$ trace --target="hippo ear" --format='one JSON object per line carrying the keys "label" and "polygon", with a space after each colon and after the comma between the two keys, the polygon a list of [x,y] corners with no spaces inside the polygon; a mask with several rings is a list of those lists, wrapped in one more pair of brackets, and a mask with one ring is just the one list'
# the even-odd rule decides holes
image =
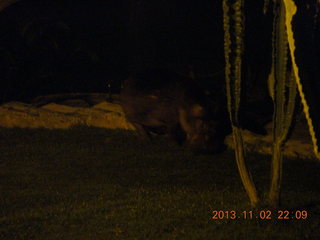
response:
{"label": "hippo ear", "polygon": [[197,117],[203,117],[204,113],[204,108],[198,104],[194,104],[191,108],[190,112],[192,116]]}

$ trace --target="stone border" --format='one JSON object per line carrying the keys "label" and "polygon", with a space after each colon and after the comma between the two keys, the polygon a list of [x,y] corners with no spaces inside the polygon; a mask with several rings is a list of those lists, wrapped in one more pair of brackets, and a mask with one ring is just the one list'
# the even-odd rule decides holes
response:
{"label": "stone border", "polygon": [[120,105],[106,102],[102,102],[89,108],[81,107],[73,107],[54,103],[50,103],[38,108],[31,105],[19,102],[10,102],[0,106],[0,126],[11,128],[13,127],[32,128],[66,129],[76,125],[84,125],[91,126],[114,129],[118,128],[132,130],[134,129],[132,125],[125,120],[124,114]]}
{"label": "stone border", "polygon": [[[40,98],[41,104],[29,104],[18,102],[10,102],[0,106],[0,126],[10,128],[14,127],[29,128],[37,128],[64,129],[69,128],[75,125],[83,125],[106,128],[113,129],[119,129],[134,130],[134,127],[126,121],[124,113],[121,107],[118,103],[112,103],[104,101],[100,97],[100,102],[90,107],[82,104],[81,99],[65,100],[65,102],[53,103],[45,104],[47,100],[52,98]],[[304,121],[299,121],[293,133],[291,138],[287,143],[285,147],[285,155],[290,157],[299,158],[315,158],[311,141],[308,133],[308,129]],[[268,154],[272,154],[272,124],[266,126],[269,135],[263,136],[258,135],[243,129],[243,137],[246,144],[246,148],[250,151],[254,151],[259,153]],[[226,144],[233,149],[233,139],[231,134],[226,139]],[[77,103],[82,107],[76,107]],[[35,107],[40,105],[42,107]]]}

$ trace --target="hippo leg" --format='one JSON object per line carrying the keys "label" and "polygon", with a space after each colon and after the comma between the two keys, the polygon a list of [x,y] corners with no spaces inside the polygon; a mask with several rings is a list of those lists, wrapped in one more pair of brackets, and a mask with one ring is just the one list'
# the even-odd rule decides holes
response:
{"label": "hippo leg", "polygon": [[169,128],[169,133],[172,139],[180,145],[182,145],[186,140],[186,134],[182,128],[180,124],[176,124],[170,127]]}

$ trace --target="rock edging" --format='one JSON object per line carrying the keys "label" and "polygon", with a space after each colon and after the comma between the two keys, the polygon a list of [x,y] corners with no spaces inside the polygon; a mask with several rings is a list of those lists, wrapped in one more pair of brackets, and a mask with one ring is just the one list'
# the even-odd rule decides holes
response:
{"label": "rock edging", "polygon": [[[123,110],[119,104],[103,101],[90,107],[76,107],[53,103],[46,104],[39,107],[29,104],[18,102],[10,102],[0,106],[0,126],[11,128],[13,127],[30,128],[35,128],[64,129],[69,128],[75,125],[83,125],[106,128],[113,129],[119,129],[134,130],[134,127],[126,121]],[[306,132],[307,128],[301,123],[296,126],[297,129],[286,144],[284,155],[296,158],[315,158],[311,141]],[[264,136],[258,135],[243,129],[243,136],[247,150],[265,154],[272,154],[272,129],[270,123],[267,127],[268,135]],[[231,134],[226,139],[226,144],[233,149],[233,139]],[[301,129],[304,134],[301,135]]]}

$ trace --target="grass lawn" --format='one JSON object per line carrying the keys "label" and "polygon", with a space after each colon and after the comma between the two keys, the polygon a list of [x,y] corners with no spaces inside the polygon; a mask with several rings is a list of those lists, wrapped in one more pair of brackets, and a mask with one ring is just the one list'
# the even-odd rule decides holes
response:
{"label": "grass lawn", "polygon": [[[302,239],[315,240],[320,239],[320,162],[309,160],[300,160],[284,159],[282,209],[290,211],[289,219],[278,219],[278,211],[272,211],[271,219],[259,219],[265,217],[261,209],[251,209],[238,174],[233,152],[229,150],[220,155],[210,156],[195,156],[185,147],[176,146],[165,137],[158,137],[150,142],[141,141],[133,132],[120,130],[109,130],[87,127],[77,127],[69,130],[23,129],[10,129],[0,128],[0,240],[23,239],[82,240],[111,240],[115,239],[128,240],[172,240],[176,239],[189,240],[237,240],[264,239],[281,240]],[[270,157],[249,153],[248,162],[259,191],[262,196],[268,187],[270,171]],[[212,219],[214,210],[230,211],[224,214],[223,219]],[[297,217],[304,209],[308,215],[306,219],[291,219],[296,213]],[[237,212],[237,219],[226,218],[232,210]],[[245,220],[243,211],[247,211]],[[253,216],[251,220],[250,209]]]}

